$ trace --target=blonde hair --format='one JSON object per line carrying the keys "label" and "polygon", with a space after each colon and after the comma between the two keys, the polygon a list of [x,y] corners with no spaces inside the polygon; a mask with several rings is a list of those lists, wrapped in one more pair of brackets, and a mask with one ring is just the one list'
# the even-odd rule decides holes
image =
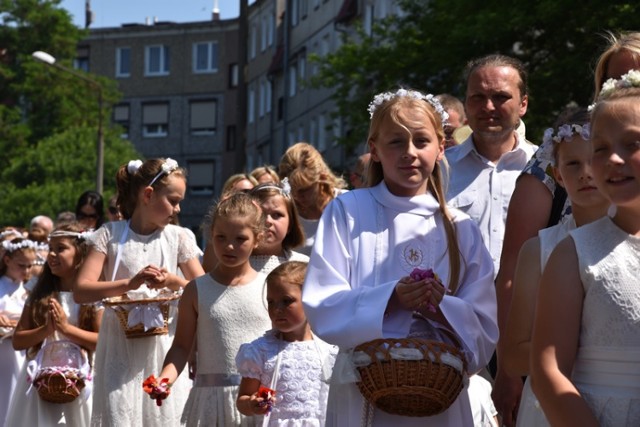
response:
{"label": "blonde hair", "polygon": [[248,194],[239,192],[232,194],[215,205],[210,209],[206,217],[210,228],[210,233],[212,233],[216,222],[219,218],[227,219],[246,218],[249,226],[252,230],[257,241],[260,241],[265,229],[265,219],[261,209]]}
{"label": "blonde hair", "polygon": [[[426,115],[433,126],[440,144],[443,145],[445,136],[441,117],[429,103],[423,100],[400,96],[396,96],[376,108],[372,116],[369,131],[368,142],[375,144],[381,129],[389,120],[395,124],[409,131],[400,117],[400,112],[409,109],[413,111],[421,111]],[[428,183],[428,189],[438,202],[440,211],[442,215],[446,235],[450,269],[449,289],[453,294],[457,289],[461,271],[461,254],[458,242],[456,228],[451,214],[447,208],[440,162],[436,162]],[[370,162],[368,174],[368,186],[372,187],[380,183],[384,177],[384,172],[380,162]]]}
{"label": "blonde hair", "polygon": [[279,166],[279,173],[282,179],[288,178],[290,183],[293,188],[307,188],[314,184],[318,184],[321,193],[328,197],[326,199],[318,198],[318,208],[322,209],[335,195],[333,190],[347,188],[347,184],[344,179],[334,174],[323,158],[321,153],[314,147],[310,144],[305,142],[299,142],[288,148],[282,157]]}
{"label": "blonde hair", "polygon": [[258,186],[258,181],[252,176],[248,174],[244,173],[239,173],[230,176],[225,182],[222,189],[221,194],[221,198],[225,198],[235,191],[234,188],[236,184],[244,180],[248,180],[254,188],[257,184]]}
{"label": "blonde hair", "polygon": [[[631,101],[630,97],[631,98],[637,98],[633,100],[635,106],[639,102],[638,98],[640,98],[640,87],[630,87],[626,88],[621,88],[617,89],[605,98],[600,100],[596,103],[594,107],[591,111],[591,120],[592,126],[595,122],[596,118],[601,112],[605,105],[610,104],[619,101]],[[591,135],[593,135],[593,126],[591,130]]]}
{"label": "blonde hair", "polygon": [[281,264],[269,273],[266,279],[266,283],[267,287],[285,279],[290,283],[298,285],[302,289],[308,264],[306,262],[298,261],[289,261]]}
{"label": "blonde hair", "polygon": [[594,82],[595,86],[594,95],[594,100],[598,100],[597,99],[604,83],[608,79],[607,74],[609,63],[613,56],[623,51],[626,51],[633,55],[637,63],[640,64],[640,32],[621,33],[616,35],[608,31],[605,37],[608,43],[608,47],[602,53],[598,59],[594,73]]}
{"label": "blonde hair", "polygon": [[[139,191],[143,188],[147,187],[162,170],[165,160],[161,157],[144,161],[140,167],[133,173],[128,172],[128,163],[123,164],[118,170],[116,174],[117,195],[117,204],[121,212],[124,219],[130,219],[132,216],[137,204]],[[169,181],[169,177],[178,176],[186,181],[186,173],[183,168],[178,168],[168,173],[163,174],[153,182],[152,188],[162,188],[167,186]]]}
{"label": "blonde hair", "polygon": [[274,167],[267,165],[262,166],[258,167],[251,171],[250,175],[259,183],[262,176],[267,175],[271,178],[272,182],[278,184],[280,180],[279,176]]}

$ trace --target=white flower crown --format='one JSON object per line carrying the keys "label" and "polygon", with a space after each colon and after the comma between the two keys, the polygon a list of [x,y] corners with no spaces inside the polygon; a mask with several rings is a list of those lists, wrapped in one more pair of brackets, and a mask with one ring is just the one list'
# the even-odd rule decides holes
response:
{"label": "white flower crown", "polygon": [[403,89],[399,89],[394,92],[385,92],[375,95],[368,107],[370,118],[372,118],[376,110],[384,103],[398,97],[405,97],[419,100],[423,100],[429,103],[441,117],[443,126],[447,124],[449,116],[441,104],[433,94],[424,94],[418,91]]}
{"label": "white flower crown", "polygon": [[579,135],[583,140],[588,141],[590,137],[590,126],[588,123],[583,125],[575,124],[564,124],[559,127],[556,134],[554,128],[549,128],[545,130],[543,138],[543,144],[536,154],[536,158],[540,160],[544,160],[549,162],[553,165],[555,165],[555,159],[553,155],[553,149],[554,145],[570,139],[575,135]]}
{"label": "white flower crown", "polygon": [[4,239],[9,236],[22,237],[23,237],[22,232],[21,234],[18,230],[12,229],[8,229],[0,233],[0,239]]}
{"label": "white flower crown", "polygon": [[601,90],[596,101],[588,107],[589,112],[593,110],[598,102],[606,99],[619,89],[635,87],[640,89],[640,70],[634,70],[632,69],[618,79],[610,78],[603,83]]}
{"label": "white flower crown", "polygon": [[170,158],[166,158],[163,164],[162,164],[160,172],[156,175],[148,185],[148,186],[152,186],[160,177],[164,175],[168,175],[172,172],[178,169],[179,166],[176,160]]}
{"label": "white flower crown", "polygon": [[267,184],[255,187],[251,191],[252,193],[258,191],[270,189],[272,190],[276,190],[280,193],[287,198],[291,198],[291,187],[287,176],[278,184]]}
{"label": "white flower crown", "polygon": [[28,248],[36,250],[48,250],[49,248],[47,243],[43,243],[37,242],[27,239],[21,241],[13,244],[10,240],[6,240],[2,242],[2,246],[7,253],[11,253],[17,250],[21,249]]}

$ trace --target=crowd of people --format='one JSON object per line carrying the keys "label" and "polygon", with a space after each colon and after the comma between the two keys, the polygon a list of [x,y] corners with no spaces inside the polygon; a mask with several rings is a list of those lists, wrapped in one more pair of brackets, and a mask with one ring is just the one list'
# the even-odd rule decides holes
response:
{"label": "crowd of people", "polygon": [[[613,36],[596,64],[594,105],[567,108],[544,134],[539,147],[528,141],[524,122],[529,103],[526,66],[516,59],[498,53],[471,60],[466,67],[464,103],[447,94],[433,95],[403,88],[380,93],[369,103],[370,123],[366,152],[357,157],[347,181],[333,172],[314,145],[302,141],[288,148],[277,167],[267,166],[231,176],[205,218],[206,246],[201,251],[191,231],[176,224],[186,190],[186,172],[171,158],[128,161],[116,171],[117,195],[105,204],[100,193],[82,193],[74,212],[63,212],[55,221],[38,214],[27,231],[7,226],[0,234],[0,419],[5,425],[186,426],[544,426],[548,425],[631,426],[640,425],[640,290],[636,285],[640,242],[640,32]],[[382,404],[363,391],[363,367],[384,362],[391,373],[403,360],[445,364],[463,378],[461,392],[428,418],[412,416],[393,398]],[[386,344],[368,357],[359,349],[378,340]],[[438,343],[427,352],[415,343]]]}

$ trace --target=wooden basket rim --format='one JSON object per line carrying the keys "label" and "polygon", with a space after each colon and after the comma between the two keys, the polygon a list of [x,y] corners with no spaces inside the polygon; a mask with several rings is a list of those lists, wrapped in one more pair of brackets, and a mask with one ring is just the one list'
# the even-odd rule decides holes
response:
{"label": "wooden basket rim", "polygon": [[181,295],[176,293],[176,294],[166,297],[135,300],[123,299],[115,299],[118,298],[123,298],[121,297],[114,297],[107,299],[103,299],[103,304],[110,306],[131,305],[141,305],[159,302],[167,302],[178,299]]}

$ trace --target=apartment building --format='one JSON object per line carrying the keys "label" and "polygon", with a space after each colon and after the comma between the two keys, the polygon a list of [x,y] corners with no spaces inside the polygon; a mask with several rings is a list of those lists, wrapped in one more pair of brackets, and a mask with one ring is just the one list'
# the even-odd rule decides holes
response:
{"label": "apartment building", "polygon": [[[226,178],[239,171],[236,152],[239,148],[247,154],[243,168],[247,171],[264,164],[277,165],[286,148],[299,141],[306,141],[317,147],[337,173],[346,171],[349,163],[360,152],[346,152],[336,141],[347,130],[340,118],[334,117],[335,108],[331,88],[311,88],[308,81],[317,73],[317,66],[308,60],[310,54],[325,55],[339,48],[341,32],[352,31],[354,21],[363,20],[364,29],[370,31],[373,21],[397,10],[393,0],[256,0],[249,5],[244,26],[242,18],[188,23],[154,22],[124,24],[120,27],[94,29],[78,46],[77,67],[115,79],[124,98],[114,107],[113,122],[122,126],[124,134],[145,157],[172,157],[187,169],[189,176],[186,202],[182,205],[181,224],[196,230],[208,208],[218,195]],[[240,52],[246,52],[246,58],[239,58]],[[239,101],[239,93],[247,96]],[[241,120],[240,107],[245,114]]]}

